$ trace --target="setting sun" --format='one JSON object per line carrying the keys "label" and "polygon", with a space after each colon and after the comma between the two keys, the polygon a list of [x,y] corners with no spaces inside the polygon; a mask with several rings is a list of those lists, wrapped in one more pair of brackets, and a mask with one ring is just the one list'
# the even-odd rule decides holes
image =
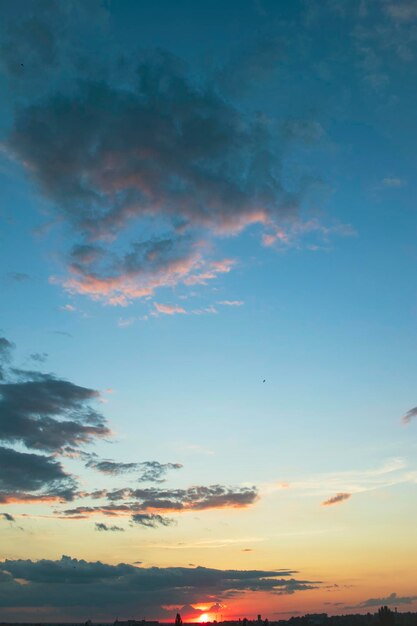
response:
{"label": "setting sun", "polygon": [[203,613],[199,618],[199,622],[201,623],[205,623],[211,620],[208,613]]}

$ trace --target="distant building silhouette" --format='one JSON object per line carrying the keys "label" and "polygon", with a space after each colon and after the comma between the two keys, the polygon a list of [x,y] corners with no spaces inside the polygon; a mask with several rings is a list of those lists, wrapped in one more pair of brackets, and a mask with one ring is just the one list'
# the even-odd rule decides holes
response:
{"label": "distant building silhouette", "polygon": [[175,626],[182,626],[183,623],[182,620],[180,613],[177,613],[176,615],[175,622]]}

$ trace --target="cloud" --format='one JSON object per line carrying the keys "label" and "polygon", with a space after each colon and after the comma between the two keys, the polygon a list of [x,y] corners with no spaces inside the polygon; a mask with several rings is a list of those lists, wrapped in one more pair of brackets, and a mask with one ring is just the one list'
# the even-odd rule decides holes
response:
{"label": "cloud", "polygon": [[225,306],[234,307],[238,307],[243,306],[244,302],[240,300],[225,300],[223,301],[219,301],[218,304]]}
{"label": "cloud", "polygon": [[[212,243],[220,237],[235,235],[253,225],[278,227],[298,220],[298,197],[295,191],[287,191],[279,174],[280,158],[272,151],[269,127],[260,116],[246,115],[200,76],[198,80],[180,60],[165,52],[157,51],[138,56],[135,71],[123,84],[108,72],[107,80],[85,77],[59,92],[20,102],[6,146],[9,155],[21,163],[63,220],[71,223],[74,242],[67,254],[69,277],[51,279],[71,292],[80,293],[113,305],[125,305],[134,299],[151,295],[162,286],[204,284],[231,270],[232,264],[215,259]],[[243,66],[245,74],[263,72],[269,58],[275,66],[276,42],[263,40],[252,50]]]}
{"label": "cloud", "polygon": [[384,489],[398,484],[409,483],[415,484],[417,480],[416,472],[407,468],[403,459],[395,458],[387,461],[378,467],[369,469],[359,469],[344,471],[324,473],[309,476],[299,480],[287,481],[275,481],[261,486],[261,493],[271,493],[289,486],[291,490],[298,493],[301,497],[310,496],[327,496],[329,492],[354,494],[363,493],[379,489]]}
{"label": "cloud", "polygon": [[[82,445],[94,442],[98,438],[110,435],[105,418],[90,405],[99,395],[97,391],[82,387],[48,374],[10,367],[10,354],[13,344],[4,337],[0,340],[0,358],[3,363],[7,363],[9,367],[1,370],[0,395],[0,441],[11,446],[18,444],[44,454],[18,450],[0,444],[0,465],[8,469],[0,474],[0,502],[7,503],[51,502],[72,500],[76,493],[76,481],[55,457],[70,448],[76,450]],[[36,362],[43,362],[46,353],[35,353],[30,356]]]}
{"label": "cloud", "polygon": [[417,417],[417,407],[414,407],[408,411],[402,418],[402,423],[406,425],[406,424],[410,423],[413,418],[416,417]]}
{"label": "cloud", "polygon": [[149,528],[156,528],[159,526],[169,526],[175,524],[175,520],[170,518],[164,517],[158,514],[148,514],[138,513],[132,515],[131,519],[133,523]]}
{"label": "cloud", "polygon": [[186,314],[186,310],[182,307],[175,305],[167,305],[160,303],[154,302],[154,305],[157,312],[162,314],[169,315],[182,314]]}
{"label": "cloud", "polygon": [[98,391],[78,386],[68,381],[56,378],[52,374],[19,371],[19,375],[25,379],[14,382],[4,382],[0,384],[0,440],[12,443],[21,442],[29,448],[58,452],[66,445],[76,446],[94,441],[97,438],[109,436],[110,432],[102,415],[88,405],[90,401],[98,398]]}
{"label": "cloud", "polygon": [[30,359],[34,361],[39,363],[43,363],[47,361],[48,355],[48,354],[44,352],[42,353],[33,353],[30,355]]}
{"label": "cloud", "polygon": [[349,493],[345,493],[341,492],[330,498],[329,499],[322,502],[322,506],[329,506],[341,503],[341,502],[345,501],[350,498],[352,494]]}
{"label": "cloud", "polygon": [[14,344],[8,340],[4,337],[0,337],[0,381],[4,380],[5,373],[4,368],[10,361],[11,353],[12,349],[14,348]]}
{"label": "cloud", "polygon": [[126,530],[123,528],[115,525],[109,526],[104,523],[99,522],[95,522],[95,530],[101,532],[123,532]]}
{"label": "cloud", "polygon": [[348,608],[365,608],[378,607],[388,605],[407,605],[412,603],[417,600],[417,595],[411,596],[399,596],[394,592],[389,595],[385,597],[375,598],[370,598],[361,602],[353,607]]}
{"label": "cloud", "polygon": [[384,187],[393,188],[399,188],[405,186],[406,182],[405,180],[397,177],[387,177],[382,180],[382,184]]}
{"label": "cloud", "polygon": [[228,599],[228,603],[245,592],[267,592],[280,595],[290,594],[320,587],[320,582],[294,578],[296,571],[286,570],[224,570],[201,567],[171,567],[163,568],[155,567],[145,568],[122,563],[110,565],[98,561],[90,562],[64,556],[59,560],[6,560],[0,563],[0,573],[5,577],[0,589],[0,615],[3,620],[10,608],[16,617],[28,610],[33,615],[43,615],[43,621],[69,619],[78,621],[88,612],[92,619],[111,620],[116,613],[134,614],[138,604],[148,614],[157,619],[170,619],[176,613],[162,608],[167,605],[178,607],[206,602],[210,606]]}
{"label": "cloud", "polygon": [[400,22],[404,22],[413,21],[417,19],[417,7],[413,1],[409,2],[405,1],[406,2],[386,2],[384,8],[387,14],[391,17]]}
{"label": "cloud", "polygon": [[27,273],[21,272],[10,272],[6,274],[7,279],[13,282],[20,283],[22,283],[30,279],[30,277]]}
{"label": "cloud", "polygon": [[91,458],[87,461],[86,466],[97,470],[103,473],[113,475],[118,475],[131,472],[140,472],[138,480],[142,482],[163,482],[168,471],[174,469],[179,469],[183,466],[178,463],[161,463],[157,461],[134,462],[130,463],[107,460],[99,460]]}
{"label": "cloud", "polygon": [[75,487],[75,482],[63,469],[61,463],[52,457],[17,451],[0,445],[0,466],[8,469],[0,474],[0,502],[25,502],[27,494],[21,492],[36,492],[35,497],[41,500],[45,497],[47,501],[52,499],[57,500],[70,500],[74,497]]}
{"label": "cloud", "polygon": [[106,498],[108,503],[95,506],[80,506],[57,513],[65,515],[69,517],[82,515],[86,517],[90,515],[103,514],[109,516],[121,516],[132,515],[136,513],[155,512],[182,512],[226,508],[247,508],[256,502],[258,498],[258,493],[255,487],[245,487],[233,488],[220,485],[212,485],[210,486],[194,486],[187,489],[144,488],[140,489],[125,488],[112,490],[101,490],[84,495],[99,499]]}
{"label": "cloud", "polygon": [[14,522],[16,521],[14,517],[10,514],[6,512],[4,512],[0,514],[4,519],[10,522]]}

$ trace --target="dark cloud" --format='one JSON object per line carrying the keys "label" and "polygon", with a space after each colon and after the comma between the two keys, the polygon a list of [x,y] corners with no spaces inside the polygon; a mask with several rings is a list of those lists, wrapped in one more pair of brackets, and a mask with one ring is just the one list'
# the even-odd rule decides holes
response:
{"label": "dark cloud", "polygon": [[72,500],[75,490],[75,482],[63,469],[61,463],[52,457],[19,451],[0,446],[0,467],[4,469],[0,473],[0,502],[25,501],[26,492],[38,492],[34,495],[40,499]]}
{"label": "dark cloud", "polygon": [[64,556],[58,561],[42,560],[35,562],[28,560],[6,560],[0,564],[0,573],[4,579],[0,587],[0,616],[7,616],[7,609],[13,607],[15,616],[19,609],[32,609],[33,616],[42,610],[43,620],[47,620],[47,615],[64,616],[66,620],[82,616],[88,612],[92,619],[111,619],[122,610],[124,614],[134,614],[138,604],[148,614],[160,619],[169,619],[172,615],[161,607],[168,604],[179,607],[196,603],[207,602],[211,605],[222,602],[223,598],[230,598],[246,591],[264,591],[281,595],[316,588],[321,584],[317,581],[299,580],[293,577],[296,572],[288,570],[277,571],[269,570],[223,570],[200,567],[187,568],[181,567],[160,568],[156,567],[144,568],[126,564],[110,565],[99,562],[89,562]]}
{"label": "dark cloud", "polygon": [[180,512],[221,508],[245,508],[255,503],[259,497],[256,488],[241,487],[235,489],[221,485],[212,485],[210,486],[194,486],[187,489],[170,489],[152,488],[136,489],[126,488],[109,491],[103,490],[85,495],[96,499],[107,498],[107,503],[95,506],[80,506],[64,511],[64,515],[71,516],[102,514],[110,516],[125,516],[130,514],[165,511]]}
{"label": "dark cloud", "polygon": [[[21,502],[44,502],[72,500],[76,493],[76,480],[65,471],[61,463],[56,459],[56,455],[64,452],[64,448],[78,449],[80,445],[91,443],[98,437],[103,437],[110,434],[104,417],[91,406],[91,401],[98,397],[98,392],[55,377],[51,374],[43,374],[37,371],[23,370],[10,366],[10,352],[13,344],[3,337],[0,341],[0,359],[9,365],[7,369],[0,370],[2,374],[0,385],[0,441],[9,445],[22,444],[27,448],[50,454],[36,454],[32,452],[17,450],[11,447],[0,446],[0,502],[5,503]],[[30,356],[36,362],[42,362],[47,354],[35,353]]]}
{"label": "dark cloud", "polygon": [[0,337],[0,381],[4,380],[5,376],[5,366],[9,363],[12,349],[14,348],[14,344],[8,340],[4,337]]}
{"label": "dark cloud", "polygon": [[164,477],[169,470],[177,469],[181,469],[182,465],[178,463],[168,463],[162,464],[157,461],[149,461],[141,463],[141,467],[143,471],[138,480],[141,482],[162,482],[166,479]]}
{"label": "dark cloud", "polygon": [[99,523],[95,523],[95,530],[102,532],[124,532],[125,529],[121,527],[114,525],[110,526],[103,523],[97,522]]}
{"label": "dark cloud", "polygon": [[109,436],[110,432],[102,415],[90,407],[89,402],[98,397],[98,392],[55,377],[49,374],[42,374],[35,372],[23,372],[16,370],[21,375],[27,375],[28,379],[0,384],[0,440],[12,443],[19,442],[24,443],[27,447],[57,452],[68,444],[74,446],[92,442],[95,438]]}
{"label": "dark cloud", "polygon": [[322,502],[322,506],[329,506],[341,503],[341,502],[345,501],[350,498],[352,494],[348,493],[339,493],[334,496]]}
{"label": "dark cloud", "polygon": [[417,407],[414,407],[408,411],[402,418],[402,420],[403,424],[407,424],[410,423],[413,418],[417,417]]}
{"label": "dark cloud", "polygon": [[100,460],[96,458],[91,458],[87,461],[86,466],[97,470],[106,474],[117,475],[132,472],[140,472],[138,480],[141,482],[164,482],[166,474],[170,470],[183,468],[180,463],[161,463],[157,461],[133,462],[129,463],[110,460]]}
{"label": "dark cloud", "polygon": [[148,514],[139,513],[131,515],[131,519],[134,524],[140,525],[147,528],[156,528],[159,526],[169,526],[175,524],[175,520],[170,518],[164,517],[158,514]]}
{"label": "dark cloud", "polygon": [[389,595],[385,597],[375,598],[370,598],[358,604],[353,607],[345,607],[348,608],[365,608],[378,607],[388,605],[407,605],[412,603],[417,600],[417,595],[411,596],[399,596],[394,592]]}
{"label": "dark cloud", "polygon": [[[273,155],[267,124],[259,117],[246,116],[205,82],[194,77],[179,60],[165,52],[157,51],[138,58],[134,77],[126,84],[113,79],[78,81],[78,86],[19,107],[8,142],[8,151],[27,168],[45,195],[73,227],[78,238],[69,255],[70,279],[64,282],[68,289],[116,304],[125,304],[131,299],[151,294],[157,287],[195,280],[195,275],[217,272],[201,242],[220,234],[234,234],[255,223],[276,228],[278,223],[297,219],[297,196],[285,190],[279,174],[280,164]],[[275,64],[276,42],[264,42],[243,65],[245,72],[258,74],[267,66],[266,59]],[[120,254],[120,233],[127,230],[131,233],[148,232],[149,236],[131,234],[125,252]],[[109,241],[109,236],[116,237],[114,247]],[[98,242],[107,239],[105,247]]]}
{"label": "dark cloud", "polygon": [[14,522],[16,521],[14,517],[10,514],[6,512],[4,512],[0,514],[4,519],[10,522]]}

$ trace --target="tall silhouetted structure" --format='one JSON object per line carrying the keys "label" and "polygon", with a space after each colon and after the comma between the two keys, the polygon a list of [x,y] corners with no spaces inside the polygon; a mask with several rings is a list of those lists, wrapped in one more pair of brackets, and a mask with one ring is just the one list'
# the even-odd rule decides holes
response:
{"label": "tall silhouetted structure", "polygon": [[183,623],[182,620],[181,616],[178,612],[176,615],[175,622],[175,626],[182,626]]}

